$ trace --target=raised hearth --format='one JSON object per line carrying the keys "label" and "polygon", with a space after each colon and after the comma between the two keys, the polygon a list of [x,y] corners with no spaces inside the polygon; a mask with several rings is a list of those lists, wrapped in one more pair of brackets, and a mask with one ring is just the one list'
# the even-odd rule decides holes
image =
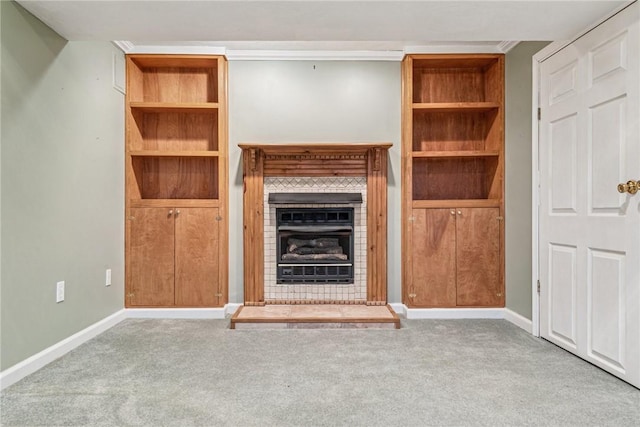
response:
{"label": "raised hearth", "polygon": [[240,307],[232,317],[230,324],[230,329],[259,329],[263,328],[276,329],[325,328],[383,328],[400,329],[400,319],[390,306],[338,305],[268,305],[263,307],[249,306]]}

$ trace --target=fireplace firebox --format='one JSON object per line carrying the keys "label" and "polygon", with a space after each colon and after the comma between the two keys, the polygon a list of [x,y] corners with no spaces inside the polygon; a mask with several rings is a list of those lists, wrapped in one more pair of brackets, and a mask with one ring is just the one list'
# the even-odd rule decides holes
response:
{"label": "fireplace firebox", "polygon": [[276,208],[276,231],[277,252],[276,284],[300,283],[327,284],[349,284],[354,282],[354,209],[347,207],[327,208]]}

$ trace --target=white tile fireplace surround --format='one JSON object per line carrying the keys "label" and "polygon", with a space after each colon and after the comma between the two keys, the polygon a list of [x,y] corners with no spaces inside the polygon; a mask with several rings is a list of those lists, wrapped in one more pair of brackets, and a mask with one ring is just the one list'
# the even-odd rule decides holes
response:
{"label": "white tile fireplace surround", "polygon": [[[366,303],[367,293],[366,251],[367,177],[264,177],[264,291],[265,303],[269,304],[286,302],[309,303],[338,302],[350,304]],[[278,207],[318,208],[331,207],[354,207],[354,284],[276,284],[276,206],[268,203],[269,193],[358,193],[362,195],[363,202],[354,204],[277,204]]]}

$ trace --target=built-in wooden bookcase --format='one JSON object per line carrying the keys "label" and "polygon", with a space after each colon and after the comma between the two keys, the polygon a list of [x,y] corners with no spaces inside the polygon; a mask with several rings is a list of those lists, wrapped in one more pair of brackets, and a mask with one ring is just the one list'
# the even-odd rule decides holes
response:
{"label": "built-in wooden bookcase", "polygon": [[226,58],[219,56],[163,55],[127,55],[126,144],[127,273],[126,306],[223,306],[227,301],[227,237],[228,233],[227,210],[227,137]]}
{"label": "built-in wooden bookcase", "polygon": [[403,301],[410,307],[504,306],[503,266],[504,166],[504,55],[408,55],[403,62]]}

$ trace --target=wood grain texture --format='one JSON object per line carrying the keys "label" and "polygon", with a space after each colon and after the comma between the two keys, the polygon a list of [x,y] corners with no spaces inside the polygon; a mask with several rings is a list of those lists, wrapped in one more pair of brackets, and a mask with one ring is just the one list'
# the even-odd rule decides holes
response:
{"label": "wood grain texture", "polygon": [[[408,55],[403,61],[403,149],[403,217],[403,301],[410,304],[411,285],[416,282],[416,274],[423,260],[414,249],[421,244],[415,239],[425,233],[410,221],[417,216],[410,214],[412,209],[441,208],[493,208],[498,212],[493,216],[504,218],[504,54],[429,54],[425,55]],[[480,283],[476,300],[470,284],[473,280],[464,278],[463,296],[456,295],[456,301],[452,302],[451,294],[437,294],[419,302],[423,306],[432,306],[433,302],[448,301],[442,306],[504,306],[504,223],[499,221],[497,232],[497,254],[493,259],[484,250],[495,253],[478,242],[470,244],[474,248],[464,255],[471,258],[475,249],[477,257],[493,261],[489,269],[495,268],[498,286],[502,286],[500,301],[487,299],[485,282]],[[456,245],[464,244],[458,237]],[[473,275],[465,270],[465,277]],[[454,289],[460,284],[456,281]]]}
{"label": "wood grain texture", "polygon": [[[327,143],[299,144],[262,144],[244,143],[239,145],[243,150],[244,214],[244,281],[245,305],[250,306],[264,305],[264,243],[263,234],[264,220],[263,213],[264,194],[263,179],[268,169],[279,176],[335,176],[336,166],[327,163],[327,167],[318,167],[318,160],[331,160],[335,163],[341,161],[364,164],[364,168],[358,167],[356,176],[367,176],[367,230],[368,247],[367,262],[367,304],[376,305],[386,305],[387,291],[386,241],[387,227],[387,168],[389,143],[361,143],[349,144]],[[287,162],[297,163],[295,169],[280,167],[276,169],[270,163]]]}
{"label": "wood grain texture", "polygon": [[456,249],[457,271],[457,295],[456,300],[458,306],[469,306],[500,307],[504,305],[504,297],[502,280],[500,256],[500,234],[501,222],[498,218],[501,210],[497,208],[459,208],[457,212],[456,230],[457,242]]}
{"label": "wood grain texture", "polygon": [[127,307],[140,306],[172,306],[174,302],[174,218],[167,208],[131,208],[127,222],[128,230],[128,267],[127,296],[125,300]]}
{"label": "wood grain texture", "polygon": [[481,113],[495,110],[501,107],[501,104],[494,102],[451,102],[449,103],[413,103],[413,110],[418,111],[434,113],[441,112],[439,113],[466,112]]}
{"label": "wood grain texture", "polygon": [[219,107],[219,103],[177,103],[155,102],[130,102],[129,105],[132,110],[147,113],[215,113]]}
{"label": "wood grain texture", "polygon": [[413,56],[405,56],[402,62],[402,108],[401,112],[402,128],[401,162],[402,196],[401,229],[401,258],[403,262],[401,267],[402,281],[402,302],[407,305],[411,304],[409,298],[410,288],[409,284],[413,282],[413,274],[412,265],[415,260],[411,251],[413,239],[410,219],[413,208],[413,188],[412,184],[413,148],[412,136],[413,132],[413,98],[412,94],[413,68]]}
{"label": "wood grain texture", "polygon": [[386,304],[387,300],[387,150],[380,148],[369,149],[368,159],[367,186],[367,303],[382,303]]}
{"label": "wood grain texture", "polygon": [[498,158],[494,157],[480,156],[482,157],[446,158],[415,158],[413,162],[413,199],[418,200],[463,199],[489,199],[491,185],[496,178],[496,169],[498,165]]}
{"label": "wood grain texture", "polygon": [[200,157],[133,157],[132,162],[135,182],[137,183],[142,199],[216,199],[218,195],[218,172],[217,168],[218,158]]}
{"label": "wood grain texture", "polygon": [[132,56],[128,55],[126,57],[126,96],[128,101],[141,101],[144,99],[143,84],[143,72]]}
{"label": "wood grain texture", "polygon": [[[200,55],[137,55],[127,55],[127,87],[125,116],[126,136],[125,159],[126,212],[130,212],[132,208],[143,209],[161,208],[165,211],[189,208],[194,208],[193,212],[215,212],[215,232],[198,234],[194,225],[186,226],[187,240],[194,243],[193,248],[178,244],[182,260],[186,259],[185,252],[210,250],[211,245],[215,246],[214,259],[184,268],[179,272],[180,280],[187,284],[177,302],[174,298],[137,304],[136,306],[223,306],[228,300],[228,194],[227,61],[223,56]],[[126,294],[132,294],[132,278],[141,271],[136,257],[131,249],[133,240],[132,221],[127,220],[125,239],[126,249],[125,256]],[[210,283],[216,283],[215,302],[210,299]],[[199,280],[203,275],[212,275],[207,281]],[[125,303],[130,304],[131,300],[128,296]],[[204,284],[201,289],[195,284]]]}
{"label": "wood grain texture", "polygon": [[217,102],[217,81],[216,70],[211,68],[190,68],[181,66],[179,67],[151,67],[143,69],[143,86],[144,96],[141,101],[148,102],[167,102],[194,103]]}
{"label": "wood grain texture", "polygon": [[271,155],[337,155],[360,154],[365,153],[372,148],[383,148],[388,149],[393,145],[390,143],[368,143],[364,142],[360,143],[324,142],[314,142],[312,143],[288,143],[284,144],[272,143],[239,143],[238,145],[242,150],[251,148],[260,149],[266,156]]}
{"label": "wood grain texture", "polygon": [[469,68],[484,69],[495,63],[497,57],[504,56],[497,54],[447,54],[414,54],[410,56],[413,58],[415,68],[434,68],[432,69],[443,68],[447,69],[454,68],[458,68],[462,69]]}
{"label": "wood grain texture", "polygon": [[484,75],[475,68],[415,68],[413,75],[413,102],[420,103],[472,102],[485,102]]}
{"label": "wood grain texture", "polygon": [[219,233],[218,209],[212,208],[176,208],[174,212],[175,224],[175,305],[181,307],[220,307],[224,305],[218,279],[219,261],[218,250],[220,246]]}
{"label": "wood grain texture", "polygon": [[218,113],[218,153],[219,151],[217,180],[218,186],[218,211],[220,218],[218,229],[220,244],[218,248],[219,265],[218,270],[219,291],[222,295],[220,302],[223,305],[229,302],[228,276],[229,272],[229,177],[228,155],[229,157],[228,138],[228,95],[227,91],[228,83],[228,61],[222,55],[216,58],[217,64],[218,102],[220,106]]}
{"label": "wood grain texture", "polygon": [[414,209],[412,214],[411,229],[413,244],[410,250],[414,261],[411,265],[413,281],[409,285],[408,306],[424,308],[433,307],[456,307],[456,218],[455,209]]}
{"label": "wood grain texture", "polygon": [[141,200],[133,200],[129,202],[130,207],[158,207],[177,208],[181,207],[220,208],[221,202],[216,199],[145,199]]}
{"label": "wood grain texture", "polygon": [[410,204],[415,208],[449,208],[453,206],[458,207],[501,207],[501,200],[497,199],[469,199],[465,200],[457,199],[456,200],[451,199],[447,200],[415,200]]}
{"label": "wood grain texture", "polygon": [[451,112],[432,112],[420,110],[414,110],[413,151],[478,150],[486,150],[485,144],[488,130],[494,120],[497,110],[492,110],[488,112],[459,111]]}
{"label": "wood grain texture", "polygon": [[155,113],[133,110],[133,114],[136,124],[134,131],[138,130],[131,141],[130,147],[131,151],[140,150],[185,150],[218,151],[218,111],[203,113]]}
{"label": "wood grain texture", "polygon": [[243,202],[244,244],[244,297],[245,305],[264,305],[264,300],[264,183],[263,179],[264,163],[264,156],[262,150],[256,149],[253,159],[250,153],[252,149],[243,149],[243,170],[244,192]]}
{"label": "wood grain texture", "polygon": [[341,155],[299,155],[291,154],[289,155],[269,155],[265,156],[264,176],[361,176],[366,175],[367,167],[366,155],[343,154]]}

